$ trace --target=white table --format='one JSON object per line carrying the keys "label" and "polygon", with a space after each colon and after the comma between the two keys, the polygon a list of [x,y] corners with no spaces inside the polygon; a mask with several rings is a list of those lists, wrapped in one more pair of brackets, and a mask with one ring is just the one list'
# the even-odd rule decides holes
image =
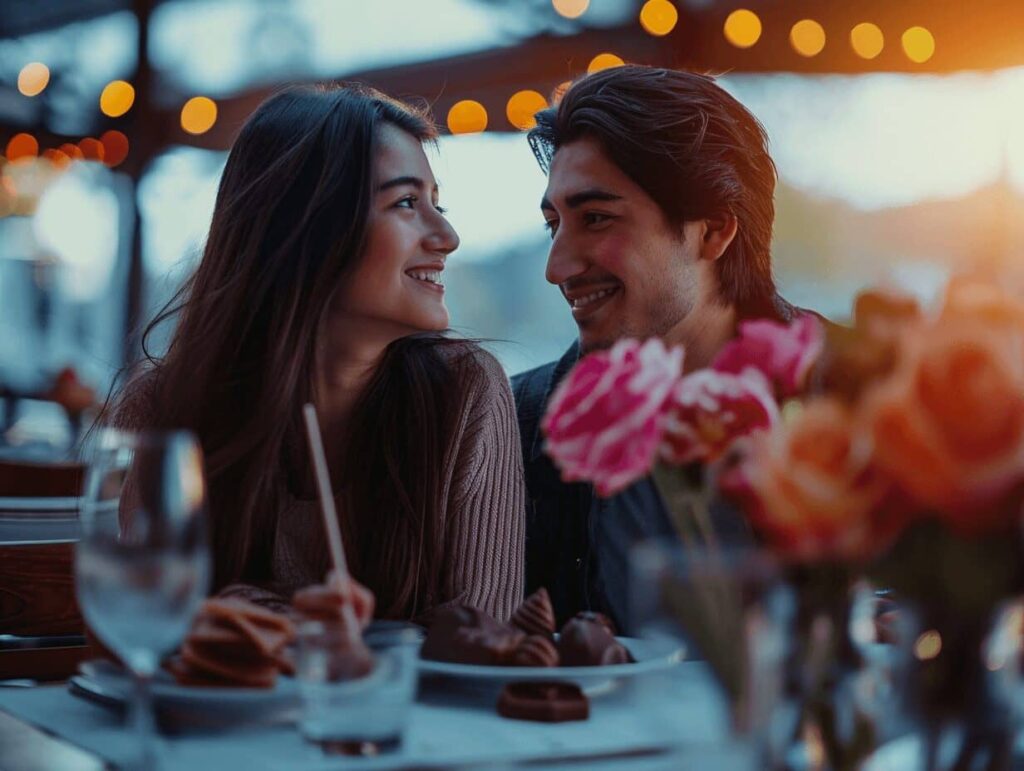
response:
{"label": "white table", "polygon": [[[276,769],[335,769],[514,765],[528,761],[531,766],[585,757],[586,767],[617,768],[709,768],[709,753],[732,752],[722,741],[727,734],[724,707],[704,665],[688,661],[669,674],[661,674],[592,698],[590,719],[586,722],[551,724],[506,720],[495,713],[493,695],[484,697],[434,685],[424,690],[415,706],[403,749],[394,755],[368,759],[327,757],[303,741],[293,725],[240,728],[213,734],[187,734],[165,740],[165,763],[167,771],[237,768],[253,771]],[[38,727],[116,764],[131,756],[133,741],[114,714],[70,695],[63,685],[28,688],[0,688],[0,708],[26,724]],[[726,768],[724,756],[717,759],[713,768]]]}

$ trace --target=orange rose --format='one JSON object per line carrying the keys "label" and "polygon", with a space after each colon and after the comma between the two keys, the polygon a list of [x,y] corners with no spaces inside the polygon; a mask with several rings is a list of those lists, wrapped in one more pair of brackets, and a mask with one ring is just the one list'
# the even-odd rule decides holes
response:
{"label": "orange rose", "polygon": [[922,507],[946,516],[954,527],[962,531],[977,531],[995,523],[1002,517],[998,501],[1024,478],[1024,339],[1024,335],[1011,325],[985,323],[964,317],[948,317],[903,339],[897,369],[864,398],[864,416],[873,434],[877,464]]}
{"label": "orange rose", "polygon": [[887,535],[895,530],[895,525],[884,521],[882,509],[889,486],[873,469],[870,435],[858,430],[850,410],[833,397],[810,400],[794,419],[773,431],[756,436],[749,456],[727,482],[728,492],[739,492],[755,528],[787,556],[798,559],[855,559],[867,557],[888,543]]}

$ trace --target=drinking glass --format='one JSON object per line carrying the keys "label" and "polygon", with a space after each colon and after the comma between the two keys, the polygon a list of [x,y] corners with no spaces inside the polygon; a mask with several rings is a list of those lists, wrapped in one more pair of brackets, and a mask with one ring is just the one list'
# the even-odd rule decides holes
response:
{"label": "drinking glass", "polygon": [[150,686],[162,658],[180,643],[208,589],[210,574],[204,473],[199,445],[188,431],[136,432],[102,429],[85,455],[88,465],[81,511],[81,534],[75,557],[77,596],[86,623],[103,644],[120,658],[133,677],[135,687],[130,713],[139,741],[139,767],[152,768],[157,764]]}

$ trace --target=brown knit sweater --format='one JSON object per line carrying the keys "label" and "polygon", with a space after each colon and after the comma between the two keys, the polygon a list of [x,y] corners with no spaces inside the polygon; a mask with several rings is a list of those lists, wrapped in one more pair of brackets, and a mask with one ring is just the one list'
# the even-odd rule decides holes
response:
{"label": "brown knit sweater", "polygon": [[[525,489],[515,407],[507,377],[495,358],[474,345],[471,351],[479,366],[458,420],[458,435],[443,463],[448,506],[444,513],[446,553],[443,596],[418,598],[417,607],[428,613],[442,604],[463,603],[477,607],[501,619],[508,619],[523,597]],[[318,501],[298,499],[282,484],[278,499],[281,503],[276,522],[269,587],[233,584],[219,594],[243,597],[282,611],[295,590],[323,580],[322,565],[330,564]],[[113,424],[127,428],[144,428],[152,408],[154,371],[135,378],[125,391],[114,414]]]}

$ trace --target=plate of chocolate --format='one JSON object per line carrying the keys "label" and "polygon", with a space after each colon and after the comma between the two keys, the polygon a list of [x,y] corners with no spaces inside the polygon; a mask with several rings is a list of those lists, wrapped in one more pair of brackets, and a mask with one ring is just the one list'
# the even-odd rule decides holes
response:
{"label": "plate of chocolate", "polygon": [[601,613],[581,612],[558,629],[549,596],[541,588],[517,609],[508,623],[499,621],[481,610],[463,605],[444,608],[435,614],[420,653],[420,672],[426,674],[489,681],[494,684],[516,681],[546,682],[555,681],[573,683],[587,690],[610,681],[671,668],[683,660],[684,653],[681,647],[671,643],[616,636],[612,622]]}

